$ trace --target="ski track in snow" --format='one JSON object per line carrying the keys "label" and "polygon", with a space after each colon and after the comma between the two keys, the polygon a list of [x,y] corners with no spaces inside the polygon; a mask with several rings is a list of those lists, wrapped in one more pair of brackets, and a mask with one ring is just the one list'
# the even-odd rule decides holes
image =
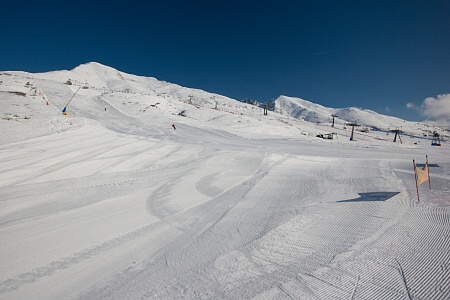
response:
{"label": "ski track in snow", "polygon": [[[193,120],[163,113],[150,106],[163,101],[157,97],[144,104],[139,102],[142,96],[83,91],[70,107],[71,119],[49,113],[45,116],[47,128],[32,137],[0,145],[0,299],[351,299],[450,299],[450,220],[449,216],[450,182],[450,164],[448,150],[384,146],[368,135],[361,146],[349,143],[325,144],[321,141],[272,136],[255,139],[233,134],[220,127],[207,127]],[[434,150],[430,156],[440,166],[431,169],[433,190],[420,185],[421,203],[417,203],[411,160]],[[49,79],[43,89],[51,101],[50,111],[62,107],[75,88]],[[226,122],[221,116],[211,115],[210,120]],[[174,131],[169,127],[174,118],[179,126]],[[152,117],[144,117],[149,108],[154,109]]]}

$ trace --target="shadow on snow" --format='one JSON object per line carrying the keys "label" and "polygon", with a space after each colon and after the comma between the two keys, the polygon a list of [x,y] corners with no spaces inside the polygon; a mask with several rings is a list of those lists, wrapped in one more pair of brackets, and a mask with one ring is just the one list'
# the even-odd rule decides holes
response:
{"label": "shadow on snow", "polygon": [[366,193],[359,193],[360,197],[353,199],[337,201],[338,202],[351,202],[380,201],[385,201],[391,198],[400,193],[401,192],[370,192]]}

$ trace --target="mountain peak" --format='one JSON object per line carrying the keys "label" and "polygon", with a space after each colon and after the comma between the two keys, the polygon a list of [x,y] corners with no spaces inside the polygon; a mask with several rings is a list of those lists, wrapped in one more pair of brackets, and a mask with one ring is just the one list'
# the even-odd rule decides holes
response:
{"label": "mountain peak", "polygon": [[77,73],[90,73],[108,75],[114,74],[121,73],[120,71],[109,66],[107,66],[97,62],[90,62],[82,64],[81,64],[70,71]]}

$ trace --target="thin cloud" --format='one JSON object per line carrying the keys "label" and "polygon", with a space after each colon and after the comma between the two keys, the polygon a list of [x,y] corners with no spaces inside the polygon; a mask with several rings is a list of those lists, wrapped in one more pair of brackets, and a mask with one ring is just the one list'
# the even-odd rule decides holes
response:
{"label": "thin cloud", "polygon": [[335,50],[330,50],[328,51],[322,51],[313,53],[312,55],[314,55],[314,56],[327,54],[335,52]]}
{"label": "thin cloud", "polygon": [[413,103],[406,103],[407,108],[417,110],[423,116],[427,118],[427,122],[428,120],[437,126],[450,126],[450,94],[443,94],[436,97],[429,97],[423,100],[423,103],[419,106],[417,106]]}
{"label": "thin cloud", "polygon": [[410,109],[419,110],[419,107],[413,103],[407,103],[406,106],[409,110]]}

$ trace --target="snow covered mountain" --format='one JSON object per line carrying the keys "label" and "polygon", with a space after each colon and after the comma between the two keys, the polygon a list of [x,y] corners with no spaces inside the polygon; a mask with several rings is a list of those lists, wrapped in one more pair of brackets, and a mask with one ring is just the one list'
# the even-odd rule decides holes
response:
{"label": "snow covered mountain", "polygon": [[412,134],[417,133],[429,132],[435,130],[433,126],[418,122],[411,122],[395,117],[380,114],[371,110],[353,107],[345,108],[330,108],[302,99],[294,97],[281,96],[274,101],[274,106],[280,113],[285,112],[289,115],[297,119],[302,119],[309,122],[330,124],[332,121],[332,116],[335,115],[335,124],[340,124],[344,126],[347,123],[355,123],[365,127],[387,130],[394,130],[399,129]]}
{"label": "snow covered mountain", "polygon": [[[129,94],[124,98],[130,98],[139,108],[141,113],[150,107],[158,107],[163,110],[168,110],[171,114],[182,113],[194,119],[204,120],[209,119],[210,113],[204,114],[200,112],[202,108],[212,108],[237,115],[259,117],[261,110],[254,106],[217,94],[197,89],[184,87],[174,84],[158,80],[152,77],[139,76],[128,74],[98,63],[90,62],[79,66],[69,71],[64,70],[38,74],[30,74],[22,72],[10,72],[36,79],[36,85],[42,85],[44,90],[48,85],[44,82],[49,81],[63,83],[75,86],[82,86],[84,90],[97,91],[96,95],[112,105],[118,94]],[[411,134],[418,134],[431,133],[435,130],[432,126],[422,123],[406,121],[395,117],[383,115],[370,110],[352,107],[348,108],[330,108],[295,97],[280,96],[271,104],[278,119],[289,117],[314,124],[319,123],[330,126],[332,122],[332,115],[336,115],[334,124],[343,126],[347,123],[356,123],[366,127],[387,130],[400,129]],[[248,112],[253,109],[253,113]]]}

